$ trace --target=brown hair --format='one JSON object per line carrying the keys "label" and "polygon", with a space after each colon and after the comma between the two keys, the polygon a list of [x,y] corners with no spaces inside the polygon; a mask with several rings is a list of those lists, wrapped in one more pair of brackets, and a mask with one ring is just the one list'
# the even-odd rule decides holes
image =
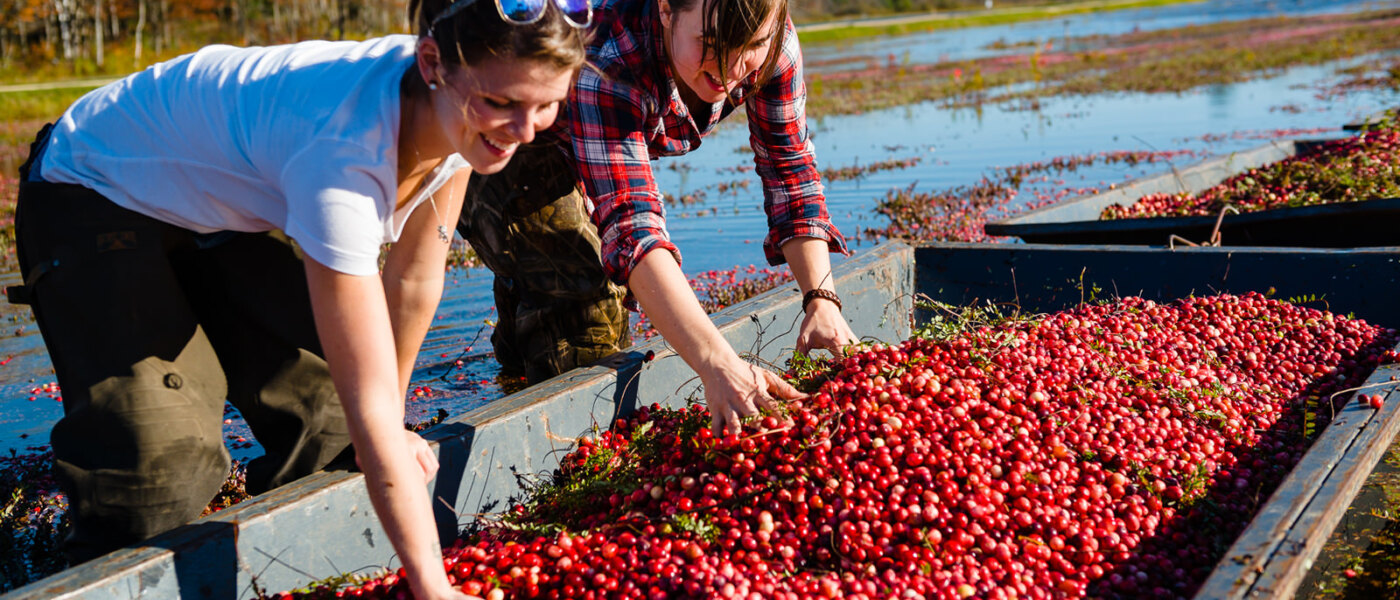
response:
{"label": "brown hair", "polygon": [[547,0],[545,13],[537,22],[523,25],[505,22],[500,16],[493,0],[477,0],[454,15],[433,26],[436,17],[453,4],[453,0],[411,0],[408,7],[410,17],[419,36],[431,36],[442,49],[442,61],[448,65],[471,64],[492,58],[513,58],[537,60],[564,69],[578,69],[586,62],[585,31],[573,27],[566,22],[561,11],[552,2]]}
{"label": "brown hair", "polygon": [[704,59],[713,54],[720,68],[721,84],[728,85],[726,80],[729,67],[735,57],[755,41],[761,27],[770,15],[776,14],[775,31],[768,55],[759,71],[757,85],[761,86],[773,77],[785,41],[787,20],[789,15],[788,0],[669,0],[673,12],[689,11],[697,1],[703,1],[702,35],[704,40]]}

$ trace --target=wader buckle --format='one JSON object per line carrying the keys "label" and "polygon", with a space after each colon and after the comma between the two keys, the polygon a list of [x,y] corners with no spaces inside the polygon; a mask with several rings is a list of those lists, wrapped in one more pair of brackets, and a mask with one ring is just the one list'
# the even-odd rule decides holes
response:
{"label": "wader buckle", "polygon": [[61,263],[57,258],[34,266],[22,285],[6,286],[5,293],[8,303],[16,305],[30,305],[32,301],[32,288],[39,279]]}

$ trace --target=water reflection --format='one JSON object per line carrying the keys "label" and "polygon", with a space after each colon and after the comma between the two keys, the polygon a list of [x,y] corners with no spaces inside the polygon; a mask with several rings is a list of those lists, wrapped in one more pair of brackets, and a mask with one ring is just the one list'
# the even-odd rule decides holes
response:
{"label": "water reflection", "polygon": [[859,41],[804,45],[804,55],[811,73],[818,73],[864,68],[873,62],[882,65],[891,60],[919,63],[965,60],[1025,53],[1027,44],[1034,45],[1053,41],[1062,51],[1065,38],[1095,35],[1118,35],[1138,31],[1151,31],[1203,24],[1282,15],[1300,16],[1373,10],[1400,6],[1396,0],[1208,0],[1158,7],[1101,12],[1051,19],[977,28],[955,29],[867,39]]}

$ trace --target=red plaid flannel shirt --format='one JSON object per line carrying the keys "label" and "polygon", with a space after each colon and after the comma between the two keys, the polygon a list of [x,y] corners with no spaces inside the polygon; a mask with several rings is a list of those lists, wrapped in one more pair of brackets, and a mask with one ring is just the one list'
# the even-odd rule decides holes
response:
{"label": "red plaid flannel shirt", "polygon": [[[662,28],[652,0],[608,0],[596,16],[595,37],[588,51],[594,70],[585,67],[566,104],[569,114],[555,129],[572,155],[587,196],[594,205],[592,217],[600,232],[604,269],[612,280],[624,286],[636,264],[649,252],[662,247],[681,258],[666,229],[663,199],[652,172],[652,158],[683,155],[699,147],[702,137],[735,108],[728,100],[717,104],[703,128],[696,122],[679,93],[662,46]],[[769,231],[762,245],[770,265],[784,264],[780,245],[799,236],[826,240],[831,252],[849,253],[843,237],[830,221],[805,117],[806,90],[802,75],[802,59],[794,26],[787,20],[785,42],[774,78],[755,91],[756,75],[741,83],[736,90],[745,103],[757,171],[762,180]]]}

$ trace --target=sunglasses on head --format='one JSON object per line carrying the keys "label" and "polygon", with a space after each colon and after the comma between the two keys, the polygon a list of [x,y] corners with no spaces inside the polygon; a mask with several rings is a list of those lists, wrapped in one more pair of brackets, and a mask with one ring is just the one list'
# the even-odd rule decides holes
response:
{"label": "sunglasses on head", "polygon": [[[502,19],[513,24],[525,25],[537,22],[543,15],[549,2],[553,3],[561,12],[568,23],[575,28],[584,28],[590,25],[592,17],[592,10],[589,0],[493,0]],[[451,18],[478,0],[457,0],[451,4],[441,13],[432,20],[429,26],[430,31],[443,21]]]}

